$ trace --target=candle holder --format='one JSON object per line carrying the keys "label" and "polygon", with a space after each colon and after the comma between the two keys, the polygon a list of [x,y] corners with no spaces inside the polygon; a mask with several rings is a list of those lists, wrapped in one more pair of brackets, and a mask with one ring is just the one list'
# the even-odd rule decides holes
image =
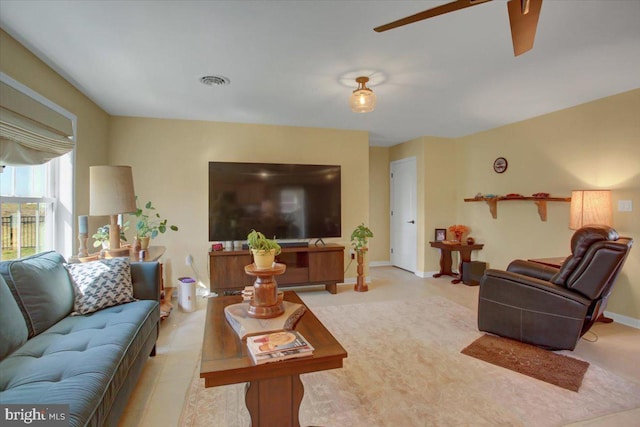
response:
{"label": "candle holder", "polygon": [[78,236],[79,244],[79,248],[77,256],[79,258],[84,258],[89,256],[87,247],[88,233],[79,233]]}

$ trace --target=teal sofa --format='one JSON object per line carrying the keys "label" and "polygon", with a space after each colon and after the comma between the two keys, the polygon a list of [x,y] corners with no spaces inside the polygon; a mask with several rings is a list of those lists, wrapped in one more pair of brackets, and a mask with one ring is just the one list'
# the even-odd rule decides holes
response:
{"label": "teal sofa", "polygon": [[85,315],[71,315],[74,309],[74,283],[64,265],[65,259],[57,252],[47,252],[18,260],[0,262],[0,404],[69,404],[68,422],[70,426],[106,426],[117,425],[133,389],[149,356],[155,355],[155,345],[159,330],[160,270],[157,262],[130,263],[130,273],[135,301],[108,307]]}

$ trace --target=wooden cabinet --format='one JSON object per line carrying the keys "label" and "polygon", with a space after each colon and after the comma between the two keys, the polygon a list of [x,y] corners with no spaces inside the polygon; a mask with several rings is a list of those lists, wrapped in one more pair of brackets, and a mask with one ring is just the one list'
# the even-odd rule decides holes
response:
{"label": "wooden cabinet", "polygon": [[[276,257],[276,261],[287,266],[285,273],[277,278],[278,287],[298,286],[324,284],[326,289],[334,295],[337,291],[337,283],[344,283],[344,246],[333,244],[328,244],[324,246],[284,247],[281,254]],[[243,267],[253,262],[252,257],[247,249],[242,251],[213,251],[209,253],[210,259],[210,290],[220,295],[231,292],[241,290],[246,286],[252,285],[254,278],[245,274]]]}

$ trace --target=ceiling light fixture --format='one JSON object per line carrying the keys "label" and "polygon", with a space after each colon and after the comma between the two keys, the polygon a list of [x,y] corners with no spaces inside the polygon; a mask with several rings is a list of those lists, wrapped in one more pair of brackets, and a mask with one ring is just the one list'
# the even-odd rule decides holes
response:
{"label": "ceiling light fixture", "polygon": [[355,79],[358,84],[358,88],[354,90],[350,98],[350,105],[353,112],[361,113],[365,113],[373,111],[376,105],[376,96],[370,88],[366,87],[366,83],[370,80],[368,77],[361,76]]}

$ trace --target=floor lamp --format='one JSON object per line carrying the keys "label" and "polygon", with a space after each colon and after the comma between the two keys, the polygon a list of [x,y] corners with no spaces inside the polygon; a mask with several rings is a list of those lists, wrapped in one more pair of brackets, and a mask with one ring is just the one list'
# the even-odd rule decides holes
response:
{"label": "floor lamp", "polygon": [[118,214],[131,213],[136,211],[136,205],[131,166],[90,166],[90,216],[110,216],[109,233],[109,249],[105,251],[105,257],[109,258],[121,256],[129,256],[129,248],[120,248],[120,227],[117,221]]}

